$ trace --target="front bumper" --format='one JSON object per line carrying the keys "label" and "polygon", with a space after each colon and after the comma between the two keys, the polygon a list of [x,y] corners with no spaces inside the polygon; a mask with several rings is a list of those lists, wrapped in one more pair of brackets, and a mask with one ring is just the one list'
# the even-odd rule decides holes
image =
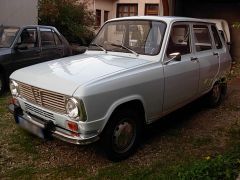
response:
{"label": "front bumper", "polygon": [[78,133],[69,133],[69,131],[55,125],[54,124],[52,121],[47,121],[32,115],[28,114],[21,109],[21,108],[16,106],[12,104],[9,105],[9,110],[14,116],[15,121],[18,125],[19,121],[19,117],[20,119],[26,121],[23,123],[30,125],[40,128],[43,132],[43,138],[49,138],[54,137],[69,143],[76,144],[88,144],[96,141],[100,138],[96,135],[89,136],[85,138],[84,138]]}

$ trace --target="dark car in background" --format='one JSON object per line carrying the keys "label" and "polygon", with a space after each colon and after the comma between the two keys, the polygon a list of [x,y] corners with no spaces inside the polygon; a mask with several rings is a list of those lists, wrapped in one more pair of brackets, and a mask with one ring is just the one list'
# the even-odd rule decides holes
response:
{"label": "dark car in background", "polygon": [[32,25],[34,26],[16,27],[8,27],[0,26],[0,95],[5,91],[8,85],[9,80],[9,75],[14,71],[21,68],[31,65],[55,59],[72,55],[72,51],[70,46],[67,40],[60,34],[56,28],[49,26]]}

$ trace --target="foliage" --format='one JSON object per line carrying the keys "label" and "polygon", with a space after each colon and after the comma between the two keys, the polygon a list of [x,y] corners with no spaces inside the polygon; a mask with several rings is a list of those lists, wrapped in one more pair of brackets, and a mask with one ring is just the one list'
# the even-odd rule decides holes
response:
{"label": "foliage", "polygon": [[39,24],[49,25],[57,28],[68,40],[68,41],[73,43],[88,44],[93,37],[93,30],[92,28],[94,24],[94,16],[92,12],[87,8],[87,1],[80,2],[77,0],[40,0],[38,9],[39,11]]}
{"label": "foliage", "polygon": [[240,29],[240,22],[234,22],[232,26],[233,28]]}

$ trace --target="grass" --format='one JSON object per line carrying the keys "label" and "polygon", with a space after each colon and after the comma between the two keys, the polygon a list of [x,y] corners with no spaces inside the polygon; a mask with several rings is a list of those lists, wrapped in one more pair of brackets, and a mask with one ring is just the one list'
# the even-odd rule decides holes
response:
{"label": "grass", "polygon": [[[135,155],[124,161],[117,163],[113,163],[105,159],[105,157],[98,148],[98,144],[87,146],[75,146],[56,140],[48,141],[44,141],[30,134],[16,126],[12,116],[7,109],[9,94],[0,98],[0,179],[106,179],[208,179],[236,179],[240,171],[240,113],[236,99],[240,94],[234,94],[233,101],[229,98],[223,105],[218,108],[210,110],[208,109],[196,110],[188,109],[183,111],[183,115],[179,114],[170,118],[165,119],[164,123],[158,123],[153,125],[149,129],[142,145],[139,150]],[[230,78],[240,77],[239,64],[234,65],[234,75]],[[240,93],[235,90],[234,93]]]}

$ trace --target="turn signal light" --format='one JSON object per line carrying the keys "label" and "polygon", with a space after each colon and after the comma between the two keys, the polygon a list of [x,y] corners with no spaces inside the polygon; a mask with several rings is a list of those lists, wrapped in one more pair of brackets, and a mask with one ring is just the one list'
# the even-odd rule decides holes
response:
{"label": "turn signal light", "polygon": [[8,103],[16,105],[17,106],[19,106],[19,103],[17,99],[16,98],[12,98],[8,101],[11,101]]}
{"label": "turn signal light", "polygon": [[78,124],[75,122],[74,122],[67,120],[67,125],[68,129],[69,129],[75,132],[78,132]]}

